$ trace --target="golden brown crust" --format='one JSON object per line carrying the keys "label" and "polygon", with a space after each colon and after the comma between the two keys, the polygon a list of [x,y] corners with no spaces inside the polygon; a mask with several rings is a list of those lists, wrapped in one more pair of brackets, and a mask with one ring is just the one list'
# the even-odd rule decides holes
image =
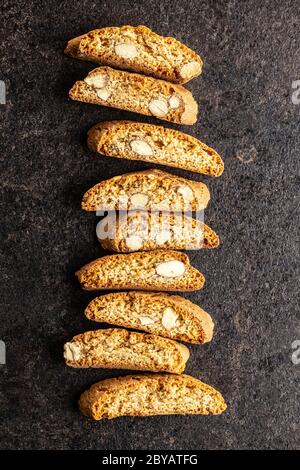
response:
{"label": "golden brown crust", "polygon": [[[121,109],[150,116],[154,116],[160,119],[181,124],[185,124],[190,125],[195,123],[197,119],[198,106],[191,93],[182,86],[164,81],[130,72],[117,70],[105,66],[93,69],[83,81],[77,81],[70,90],[69,95],[71,99],[78,101]],[[175,108],[170,105],[170,98],[178,97],[178,104]]]}
{"label": "golden brown crust", "polygon": [[143,333],[131,332],[124,329],[114,328],[108,328],[110,329],[89,331],[76,336],[69,342],[65,344],[64,353],[66,364],[71,367],[78,368],[104,368],[138,370],[142,370],[156,372],[165,372],[182,373],[189,357],[189,352],[186,347],[171,340],[156,335]]}
{"label": "golden brown crust", "polygon": [[[82,209],[87,211],[106,210],[129,210],[166,211],[182,212],[195,211],[201,211],[206,207],[210,199],[210,194],[208,188],[204,183],[186,179],[169,173],[154,169],[130,173],[117,176],[99,183],[90,189],[84,194],[82,202]],[[136,195],[144,195],[143,201],[137,200]]]}
{"label": "golden brown crust", "polygon": [[[130,121],[104,121],[93,126],[88,132],[88,145],[90,149],[104,156],[151,162],[217,177],[223,173],[224,168],[224,164],[220,155],[214,150],[206,145],[196,138],[179,131],[161,126],[138,122]],[[140,146],[144,144],[144,148],[134,148],[137,142]]]}
{"label": "golden brown crust", "polygon": [[[172,37],[160,36],[145,26],[123,26],[121,27],[107,27],[95,30],[70,40],[65,50],[66,54],[72,57],[104,64],[119,68],[123,68],[138,72],[175,83],[185,83],[201,73],[203,63],[200,57],[196,53],[176,39]],[[130,54],[122,54],[118,53],[118,45],[128,44]]]}
{"label": "golden brown crust", "polygon": [[143,375],[134,375],[104,380],[95,384],[81,395],[79,402],[79,408],[83,414],[96,420],[115,418],[121,416],[146,416],[176,414],[211,414],[216,415],[225,411],[227,406],[221,394],[212,387],[190,376],[184,375],[162,374],[147,374]]}
{"label": "golden brown crust", "polygon": [[[134,291],[129,292],[117,292],[104,295],[97,297],[90,302],[85,310],[85,316],[90,320],[98,322],[102,322],[133,329],[140,330],[177,340],[197,344],[203,344],[211,341],[213,336],[214,324],[210,315],[197,305],[182,297],[161,292],[156,293],[152,292]],[[162,318],[167,309],[172,309],[177,316],[176,323],[172,328],[166,328],[163,323]]]}
{"label": "golden brown crust", "polygon": [[120,252],[149,251],[160,249],[171,250],[194,250],[204,248],[211,249],[219,247],[219,237],[212,229],[199,220],[181,214],[156,212],[157,213],[142,211],[129,211],[128,213],[108,214],[100,223],[97,228],[98,238],[103,248],[112,251]]}
{"label": "golden brown crust", "polygon": [[218,248],[220,244],[220,240],[218,235],[217,234],[212,228],[205,224],[204,225],[204,239],[203,248],[211,249]]}
{"label": "golden brown crust", "polygon": [[[76,275],[83,288],[87,290],[116,289],[159,290],[166,291],[192,291],[201,289],[204,285],[205,279],[201,273],[190,265],[188,255],[177,251],[171,251],[157,250],[150,252],[139,252],[127,254],[117,254],[102,257],[88,264],[79,270]],[[176,274],[170,276],[170,262],[175,263]],[[169,270],[167,274],[162,274],[161,268]]]}

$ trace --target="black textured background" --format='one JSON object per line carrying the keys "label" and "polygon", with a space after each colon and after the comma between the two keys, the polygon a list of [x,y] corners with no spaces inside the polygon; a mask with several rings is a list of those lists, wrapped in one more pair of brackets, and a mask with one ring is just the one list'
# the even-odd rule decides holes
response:
{"label": "black textured background", "polygon": [[[1,77],[7,85],[7,105],[1,105],[1,281],[2,285],[0,337],[7,346],[7,364],[0,366],[1,389],[0,402],[0,448],[53,449],[166,449],[299,448],[299,367],[291,362],[292,342],[300,338],[299,321],[299,106],[292,103],[292,82],[300,78],[299,41],[300,1],[170,1],[149,0],[145,1],[5,1],[1,3]],[[219,150],[224,157],[226,169],[222,177],[215,180],[177,170],[171,172],[205,181],[212,192],[212,201],[206,212],[206,220],[220,235],[223,244],[219,250],[193,253],[190,260],[206,275],[207,283],[203,291],[186,295],[213,314],[216,324],[216,334],[212,343],[203,347],[192,346],[187,372],[213,385],[223,393],[229,406],[225,414],[217,417],[183,416],[121,419],[96,423],[82,416],[77,409],[76,400],[83,390],[98,379],[118,375],[118,371],[72,370],[65,367],[62,358],[63,343],[73,335],[96,326],[83,318],[83,309],[93,296],[81,291],[74,277],[75,270],[101,254],[95,235],[96,215],[82,212],[80,206],[83,192],[98,181],[127,171],[146,169],[152,165],[115,159],[104,160],[87,150],[85,143],[87,129],[99,120],[125,118],[144,119],[130,113],[72,102],[68,98],[68,90],[75,80],[83,77],[94,65],[65,57],[62,53],[67,40],[97,27],[124,24],[145,24],[163,35],[173,35],[200,53],[205,63],[203,75],[187,85],[200,104],[200,115],[196,125],[182,128]]]}

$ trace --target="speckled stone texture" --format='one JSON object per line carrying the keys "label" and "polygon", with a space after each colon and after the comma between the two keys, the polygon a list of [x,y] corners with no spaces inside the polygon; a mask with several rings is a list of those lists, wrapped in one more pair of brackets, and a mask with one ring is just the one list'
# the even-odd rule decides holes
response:
{"label": "speckled stone texture", "polygon": [[[0,338],[7,346],[7,364],[0,366],[1,389],[0,400],[0,445],[2,449],[290,449],[299,448],[299,365],[292,365],[292,341],[300,339],[299,316],[299,124],[300,106],[292,103],[292,82],[300,79],[299,42],[300,6],[298,1],[156,1],[24,1],[12,2],[3,0],[1,8],[1,77],[7,85],[7,105],[1,105],[1,312]],[[192,253],[191,260],[206,276],[207,282],[203,291],[186,295],[213,314],[216,324],[216,335],[211,344],[202,347],[192,346],[187,372],[218,388],[224,394],[229,406],[225,414],[217,417],[181,416],[121,419],[96,423],[78,413],[76,402],[81,392],[97,380],[118,375],[118,371],[72,370],[64,365],[62,354],[63,343],[74,335],[97,326],[83,317],[83,309],[94,295],[82,292],[73,274],[76,269],[102,254],[95,237],[96,215],[81,211],[80,204],[84,191],[99,181],[129,171],[151,168],[145,163],[102,158],[86,149],[86,132],[94,123],[106,119],[144,119],[131,113],[74,102],[68,99],[68,91],[75,80],[83,77],[95,65],[66,57],[62,53],[67,40],[97,27],[125,24],[144,24],[165,35],[173,35],[200,53],[205,63],[203,75],[187,85],[201,105],[197,125],[181,128],[214,147],[224,156],[226,168],[220,180],[175,170],[170,172],[207,182],[212,193],[212,200],[206,212],[206,222],[220,234],[222,245],[219,250]],[[160,123],[154,119],[144,118],[146,122]]]}

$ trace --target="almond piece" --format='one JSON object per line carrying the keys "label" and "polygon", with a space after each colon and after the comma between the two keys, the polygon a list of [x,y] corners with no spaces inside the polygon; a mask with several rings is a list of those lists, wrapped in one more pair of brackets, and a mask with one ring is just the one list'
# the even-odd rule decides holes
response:
{"label": "almond piece", "polygon": [[156,238],[156,242],[158,245],[162,245],[171,240],[172,236],[171,231],[167,230],[162,230],[157,234]]}
{"label": "almond piece", "polygon": [[175,109],[179,107],[181,104],[181,100],[178,96],[174,95],[170,97],[169,101],[169,105],[171,109]]}
{"label": "almond piece", "polygon": [[155,116],[160,117],[164,117],[168,112],[168,104],[166,100],[162,98],[158,98],[160,99],[152,99],[149,104],[149,111]]}
{"label": "almond piece", "polygon": [[147,204],[149,199],[147,195],[143,193],[136,193],[132,195],[130,199],[131,206],[140,207],[145,207]]}
{"label": "almond piece", "polygon": [[96,92],[97,96],[101,99],[105,101],[110,97],[110,92],[106,89],[108,88],[104,88],[100,89],[97,89]]}
{"label": "almond piece", "polygon": [[137,140],[133,140],[130,142],[130,146],[132,150],[132,151],[140,155],[145,156],[149,156],[153,155],[153,151],[151,146],[145,141],[141,139],[135,139]]}
{"label": "almond piece", "polygon": [[160,276],[164,277],[171,278],[179,277],[183,275],[185,271],[185,266],[183,262],[176,260],[169,260],[171,261],[167,261],[157,264],[156,267],[156,273]]}
{"label": "almond piece", "polygon": [[108,81],[108,77],[109,76],[101,74],[103,75],[97,75],[87,76],[84,80],[88,85],[96,89],[100,89],[105,87]]}
{"label": "almond piece", "polygon": [[118,202],[119,205],[122,206],[127,206],[128,204],[129,199],[127,195],[119,195]]}
{"label": "almond piece", "polygon": [[184,361],[187,362],[190,356],[190,352],[188,348],[184,345],[179,343],[177,344],[179,351],[180,349],[180,352]]}
{"label": "almond piece", "polygon": [[155,322],[156,321],[151,318],[147,316],[140,316],[139,319],[142,326],[154,324]]}
{"label": "almond piece", "polygon": [[68,361],[76,361],[80,359],[81,353],[81,348],[78,344],[69,342],[64,345],[64,358]]}
{"label": "almond piece", "polygon": [[177,322],[178,314],[170,307],[166,307],[163,313],[162,320],[161,319],[162,324],[165,329],[169,330],[173,329],[176,325],[176,320]]}
{"label": "almond piece", "polygon": [[204,407],[209,408],[210,404],[213,402],[213,398],[211,396],[207,395],[206,395],[202,398],[201,402]]}
{"label": "almond piece", "polygon": [[129,250],[136,251],[140,249],[143,245],[143,239],[139,236],[131,236],[126,239],[126,245]]}
{"label": "almond piece", "polygon": [[116,45],[115,46],[115,51],[117,55],[123,58],[127,59],[131,59],[137,56],[138,54],[138,50],[135,44],[129,43],[120,43]]}
{"label": "almond piece", "polygon": [[198,75],[201,71],[201,64],[200,64],[196,61],[192,61],[190,62],[185,64],[181,67],[180,72],[181,77],[185,79],[191,78],[196,75]]}
{"label": "almond piece", "polygon": [[182,195],[185,201],[190,202],[194,200],[194,195],[192,189],[188,186],[180,186],[177,188],[177,192],[181,195]]}

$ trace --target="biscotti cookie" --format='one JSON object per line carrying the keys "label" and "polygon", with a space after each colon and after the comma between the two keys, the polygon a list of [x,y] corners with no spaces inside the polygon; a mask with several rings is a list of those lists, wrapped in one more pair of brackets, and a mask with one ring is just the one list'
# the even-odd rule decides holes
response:
{"label": "biscotti cookie", "polygon": [[224,168],[224,164],[220,155],[214,150],[206,145],[196,138],[176,130],[155,125],[144,123],[129,121],[108,121],[97,124],[88,131],[88,145],[90,149],[105,156],[145,161],[183,169],[216,177],[222,175]]}
{"label": "biscotti cookie", "polygon": [[225,411],[227,407],[224,399],[220,393],[212,387],[188,375],[162,374],[147,374],[145,375],[134,375],[104,380],[95,384],[81,395],[79,402],[79,408],[83,414],[97,420],[106,418],[110,419],[122,416],[145,416],[179,414],[189,414],[218,415]]}
{"label": "biscotti cookie", "polygon": [[203,287],[205,280],[204,276],[196,269],[190,265],[188,256],[183,253],[175,251],[158,251],[148,252],[139,252],[127,254],[119,254],[106,256],[98,259],[81,268],[76,274],[83,288],[87,290],[108,289],[131,289],[146,290],[179,291],[192,291],[200,289]]}
{"label": "biscotti cookie", "polygon": [[88,103],[117,108],[141,114],[152,116],[175,123],[191,125],[195,123],[197,119],[198,106],[191,93],[181,85],[177,85],[161,80],[125,71],[116,70],[109,67],[100,67],[91,71],[83,81],[77,81],[71,89],[69,93],[70,98],[74,100]]}
{"label": "biscotti cookie", "polygon": [[165,293],[143,292],[134,291],[130,292],[117,292],[104,295],[97,297],[90,302],[85,310],[86,317],[91,320],[143,331],[181,341],[198,344],[202,344],[211,341],[213,334],[214,324],[211,316],[197,305],[186,299],[177,295],[172,295]]}
{"label": "biscotti cookie", "polygon": [[219,237],[213,230],[201,221],[185,215],[176,213],[160,212],[130,211],[127,213],[118,213],[117,217],[114,213],[110,213],[97,225],[97,236],[103,248],[111,251],[122,252],[147,251],[159,249],[176,250],[192,250],[204,248],[212,249],[219,246]]}
{"label": "biscotti cookie", "polygon": [[64,357],[67,365],[76,368],[112,368],[158,372],[165,372],[182,373],[189,357],[189,351],[187,347],[174,341],[156,335],[143,333],[131,332],[124,329],[111,328],[103,330],[89,331],[74,337],[71,342],[66,343],[64,347]]}
{"label": "biscotti cookie", "polygon": [[125,26],[121,27],[107,27],[95,30],[70,40],[65,50],[66,54],[72,57],[104,64],[139,72],[176,83],[185,83],[200,74],[202,69],[202,61],[196,53],[174,38],[161,36],[144,26]]}
{"label": "biscotti cookie", "polygon": [[87,211],[105,210],[129,210],[172,211],[176,212],[199,211],[204,210],[210,199],[210,193],[205,183],[185,179],[169,173],[154,169],[143,171],[124,174],[101,182],[93,187],[84,194],[81,208]]}

